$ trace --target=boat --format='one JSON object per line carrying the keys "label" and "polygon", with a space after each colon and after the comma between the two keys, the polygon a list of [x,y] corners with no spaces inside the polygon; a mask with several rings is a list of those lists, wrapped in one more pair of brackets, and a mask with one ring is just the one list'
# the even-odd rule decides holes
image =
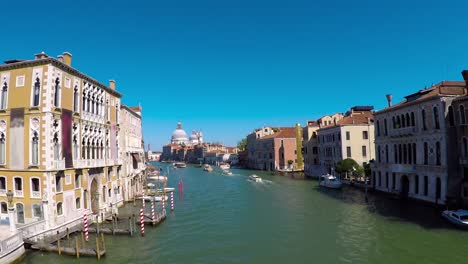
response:
{"label": "boat", "polygon": [[224,170],[221,172],[225,175],[233,176],[232,175],[234,174],[230,171],[228,170]]}
{"label": "boat", "polygon": [[222,164],[219,166],[222,170],[226,170],[230,169],[230,165],[228,164]]}
{"label": "boat", "polygon": [[203,170],[208,172],[212,172],[213,170],[213,169],[210,165],[206,164],[205,163]]}
{"label": "boat", "polygon": [[172,192],[176,189],[172,187],[167,187],[163,189],[159,189],[156,191],[160,192],[164,192],[162,191],[167,192]]}
{"label": "boat", "polygon": [[458,227],[466,229],[468,229],[468,210],[465,210],[461,209],[456,211],[450,210],[446,210],[442,212],[442,217],[446,218],[450,222]]}
{"label": "boat", "polygon": [[262,178],[261,178],[258,176],[254,174],[253,174],[249,176],[249,179],[252,181],[257,182],[261,182],[263,181]]}
{"label": "boat", "polygon": [[327,175],[322,175],[320,181],[320,186],[324,186],[325,187],[334,189],[338,189],[342,187],[342,183],[341,180],[330,174],[325,174]]}
{"label": "boat", "polygon": [[153,180],[163,181],[167,181],[167,177],[165,176],[148,176],[148,179]]}
{"label": "boat", "polygon": [[174,166],[177,168],[186,168],[187,167],[186,163],[182,162],[178,162],[174,163]]}

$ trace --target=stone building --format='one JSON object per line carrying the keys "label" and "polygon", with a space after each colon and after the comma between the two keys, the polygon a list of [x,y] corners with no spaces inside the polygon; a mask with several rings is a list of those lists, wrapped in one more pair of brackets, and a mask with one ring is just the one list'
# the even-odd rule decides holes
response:
{"label": "stone building", "polygon": [[400,103],[392,105],[392,96],[387,94],[388,107],[375,113],[375,131],[376,159],[373,165],[372,186],[379,191],[398,193],[405,197],[409,197],[429,202],[442,204],[458,196],[460,192],[460,185],[451,177],[455,174],[458,158],[456,151],[457,147],[451,142],[450,138],[457,139],[446,117],[449,116],[450,107],[454,99],[466,94],[465,83],[454,81],[444,81],[409,95]]}
{"label": "stone building", "polygon": [[329,173],[333,173],[337,163],[342,160],[349,158],[353,159],[360,165],[375,158],[374,143],[374,120],[372,111],[374,107],[364,106],[354,106],[345,115],[337,114],[332,118],[322,118],[318,120],[319,129],[317,131],[317,137],[319,148],[319,161],[323,171]]}
{"label": "stone building", "polygon": [[107,86],[71,66],[72,55],[66,52],[57,58],[53,58],[43,53],[35,55],[34,60],[11,60],[0,66],[0,79],[2,88],[0,96],[0,198],[2,217],[6,203],[6,194],[9,189],[14,193],[13,202],[16,213],[15,219],[20,229],[26,228],[28,236],[39,236],[52,233],[82,222],[83,214],[89,214],[92,221],[97,215],[112,213],[123,200],[120,169],[122,160],[119,154],[120,106],[121,94],[115,90],[115,82],[111,80]]}

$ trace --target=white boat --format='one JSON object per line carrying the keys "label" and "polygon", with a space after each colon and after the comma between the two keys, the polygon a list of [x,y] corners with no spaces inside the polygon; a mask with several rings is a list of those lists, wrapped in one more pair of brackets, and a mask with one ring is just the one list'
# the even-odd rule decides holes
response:
{"label": "white boat", "polygon": [[[163,197],[161,196],[154,196],[154,201],[162,201],[163,199]],[[164,196],[164,200],[167,201],[168,200],[168,196]]]}
{"label": "white boat", "polygon": [[338,189],[342,187],[342,183],[341,180],[330,174],[325,174],[327,175],[322,175],[320,181],[320,186],[324,186],[325,187],[334,189]]}
{"label": "white boat", "polygon": [[186,163],[182,162],[176,162],[175,164],[174,162],[174,167],[179,168],[186,168],[187,167]]}
{"label": "white boat", "polygon": [[205,163],[203,170],[208,172],[212,172],[213,170],[213,169],[210,165],[206,164]]}
{"label": "white boat", "polygon": [[442,216],[452,223],[453,224],[461,228],[463,228],[468,229],[468,210],[464,210],[460,209],[461,210],[454,211],[450,210],[446,210],[442,212]]}
{"label": "white boat", "polygon": [[223,164],[219,166],[222,170],[226,170],[230,169],[230,165],[228,164]]}
{"label": "white boat", "polygon": [[168,192],[172,192],[176,189],[172,187],[167,187],[163,189],[159,189],[156,191],[160,192],[164,192],[162,191]]}
{"label": "white boat", "polygon": [[249,178],[251,181],[258,182],[262,182],[262,178],[261,178],[258,176],[254,174],[253,174],[249,176]]}
{"label": "white boat", "polygon": [[167,181],[167,177],[165,176],[148,176],[148,179],[162,181]]}
{"label": "white boat", "polygon": [[223,170],[222,174],[223,173],[225,175],[227,175],[232,176],[233,174],[231,171],[227,170]]}

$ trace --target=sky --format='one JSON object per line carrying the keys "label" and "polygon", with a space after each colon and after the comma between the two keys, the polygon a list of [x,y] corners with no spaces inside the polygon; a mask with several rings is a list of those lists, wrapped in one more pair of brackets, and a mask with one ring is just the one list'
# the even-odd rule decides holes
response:
{"label": "sky", "polygon": [[377,111],[386,106],[385,94],[393,94],[394,102],[401,101],[404,96],[444,80],[462,80],[461,71],[468,68],[468,15],[468,1],[336,0],[312,1],[237,0],[103,1],[10,1],[2,6],[2,35],[0,43],[0,61],[11,59],[32,59],[35,53],[43,52],[55,57],[67,51],[73,55],[72,66],[106,85],[110,79],[115,79],[117,90],[123,94],[122,103],[131,106],[140,104],[143,109],[143,129],[145,144],[150,143],[154,152],[168,142],[177,122],[181,121],[188,134],[193,130],[202,130],[206,141],[221,142],[228,145],[234,145],[254,129],[263,126],[291,126],[337,112],[344,112],[354,105],[373,105]]}

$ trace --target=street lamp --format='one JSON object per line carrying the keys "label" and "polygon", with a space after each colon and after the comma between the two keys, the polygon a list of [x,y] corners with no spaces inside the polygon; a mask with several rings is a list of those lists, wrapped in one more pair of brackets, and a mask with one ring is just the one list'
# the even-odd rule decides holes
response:
{"label": "street lamp", "polygon": [[15,215],[15,210],[13,206],[13,199],[14,193],[10,190],[9,189],[6,195],[7,195],[8,207],[8,213],[10,226],[10,230],[11,232],[15,232],[16,231],[16,227],[14,215]]}

